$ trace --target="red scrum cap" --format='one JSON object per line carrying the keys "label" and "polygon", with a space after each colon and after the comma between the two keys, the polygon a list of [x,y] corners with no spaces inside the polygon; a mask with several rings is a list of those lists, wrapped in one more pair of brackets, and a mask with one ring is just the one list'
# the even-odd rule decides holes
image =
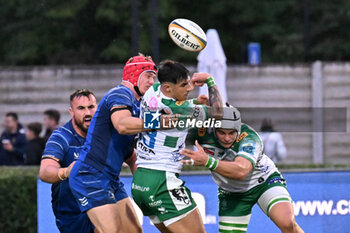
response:
{"label": "red scrum cap", "polygon": [[138,86],[138,82],[140,77],[143,72],[154,72],[156,75],[158,71],[156,66],[154,62],[152,61],[151,57],[139,56],[134,56],[129,59],[126,63],[124,67],[123,74],[123,81],[126,81],[130,83],[134,86]]}

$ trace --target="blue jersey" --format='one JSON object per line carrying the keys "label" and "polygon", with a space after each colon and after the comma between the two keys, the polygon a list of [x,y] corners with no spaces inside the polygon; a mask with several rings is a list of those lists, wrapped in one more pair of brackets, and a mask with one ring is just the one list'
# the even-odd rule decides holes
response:
{"label": "blue jersey", "polygon": [[[80,151],[86,139],[82,137],[74,130],[71,120],[63,126],[54,131],[47,142],[45,149],[42,156],[42,160],[48,158],[53,159],[59,163],[61,167],[66,167],[68,166],[79,157]],[[80,230],[84,226],[92,229],[92,225],[90,223],[86,214],[81,214],[80,208],[73,195],[70,189],[68,179],[52,184],[52,205],[56,220],[57,225],[60,229],[65,227],[72,224],[81,224]],[[90,231],[85,230],[86,232]]]}
{"label": "blue jersey", "polygon": [[140,103],[134,96],[133,92],[128,88],[122,85],[118,85],[118,86],[109,90],[99,103],[97,110],[92,119],[89,128],[86,141],[80,155],[79,160],[112,177],[118,177],[124,160],[132,154],[135,135],[123,135],[119,134],[112,124],[111,117],[111,108],[119,106],[127,106],[131,112],[133,117],[139,117],[140,107]]}

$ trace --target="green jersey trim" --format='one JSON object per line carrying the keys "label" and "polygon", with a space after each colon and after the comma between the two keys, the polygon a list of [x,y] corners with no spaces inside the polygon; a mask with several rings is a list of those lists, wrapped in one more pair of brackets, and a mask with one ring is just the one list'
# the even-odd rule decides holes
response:
{"label": "green jersey trim", "polygon": [[242,230],[227,230],[219,229],[219,233],[246,233],[246,231]]}
{"label": "green jersey trim", "polygon": [[267,208],[267,213],[269,213],[271,206],[275,204],[277,202],[285,201],[286,202],[291,202],[291,201],[290,199],[286,197],[281,197],[283,198],[278,198],[269,203],[268,207]]}
{"label": "green jersey trim", "polygon": [[156,83],[154,83],[152,87],[153,87],[154,92],[156,92],[159,88],[161,84],[158,82]]}
{"label": "green jersey trim", "polygon": [[225,226],[237,227],[242,228],[243,227],[247,228],[248,226],[248,224],[241,224],[233,223],[219,222],[220,225]]}

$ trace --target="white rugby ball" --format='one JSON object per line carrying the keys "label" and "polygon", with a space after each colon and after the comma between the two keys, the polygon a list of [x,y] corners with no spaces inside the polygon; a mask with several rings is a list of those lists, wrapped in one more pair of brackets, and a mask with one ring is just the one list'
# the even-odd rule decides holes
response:
{"label": "white rugby ball", "polygon": [[207,41],[206,35],[200,26],[199,26],[195,23],[189,20],[180,18],[174,20],[169,24],[168,31],[171,38],[179,47],[188,51],[197,52],[198,52],[205,48]]}

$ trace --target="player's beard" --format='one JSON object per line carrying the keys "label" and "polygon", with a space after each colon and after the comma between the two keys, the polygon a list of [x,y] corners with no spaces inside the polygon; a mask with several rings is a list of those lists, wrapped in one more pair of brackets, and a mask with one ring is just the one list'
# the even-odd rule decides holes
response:
{"label": "player's beard", "polygon": [[78,120],[74,117],[73,119],[76,126],[85,133],[89,132],[88,131],[88,126],[87,128],[84,124],[84,119],[80,120],[80,121]]}

